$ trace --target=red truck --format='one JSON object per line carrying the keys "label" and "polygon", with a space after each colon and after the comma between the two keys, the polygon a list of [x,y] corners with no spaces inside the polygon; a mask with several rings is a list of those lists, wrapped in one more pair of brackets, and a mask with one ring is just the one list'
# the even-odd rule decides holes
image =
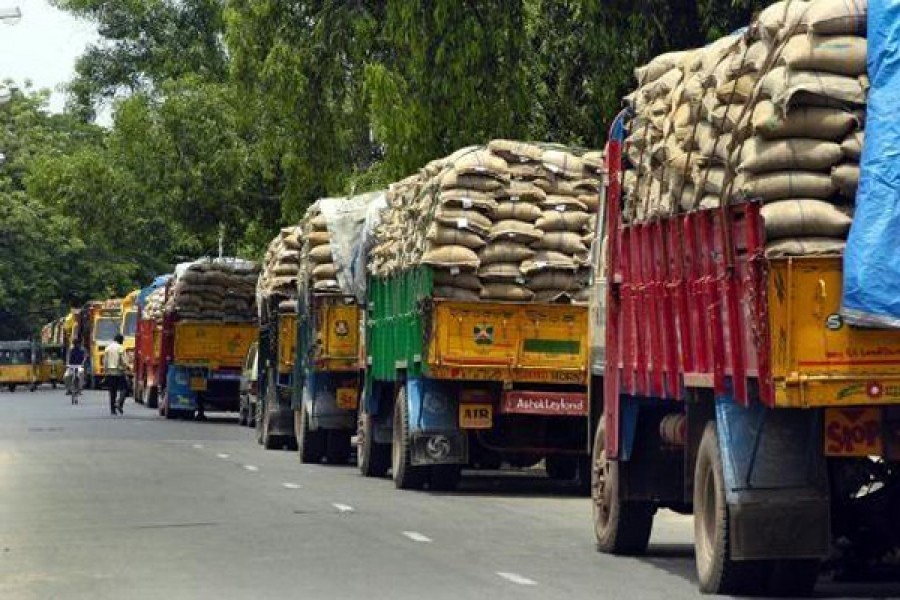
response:
{"label": "red truck", "polygon": [[139,403],[143,403],[149,408],[157,408],[160,388],[164,379],[164,366],[161,360],[162,325],[160,300],[164,300],[165,286],[171,276],[165,275],[156,278],[151,285],[141,290],[137,298],[138,318],[135,340],[134,371],[135,400]]}
{"label": "red truck", "polygon": [[695,516],[695,550],[700,589],[707,593],[782,595],[810,592],[815,584],[821,563],[854,571],[896,554],[900,541],[900,331],[852,328],[840,316],[842,256],[767,257],[760,204],[752,201],[676,215],[638,224],[623,220],[621,178],[624,127],[622,115],[612,128],[608,144],[606,342],[605,375],[602,388],[603,415],[597,428],[592,459],[592,494],[595,531],[600,551],[616,554],[639,554],[646,551],[656,510],[664,508]]}

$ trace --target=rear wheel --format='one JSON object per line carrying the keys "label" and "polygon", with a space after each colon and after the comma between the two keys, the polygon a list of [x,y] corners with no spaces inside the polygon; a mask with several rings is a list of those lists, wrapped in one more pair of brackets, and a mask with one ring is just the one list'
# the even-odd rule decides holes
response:
{"label": "rear wheel", "polygon": [[392,474],[395,485],[398,489],[421,489],[424,485],[427,473],[422,467],[416,467],[411,464],[411,447],[409,435],[407,396],[406,386],[404,384],[398,392],[394,410],[393,425],[392,454]]}
{"label": "rear wheel", "polygon": [[247,426],[248,418],[247,412],[248,412],[247,400],[245,396],[241,395],[239,403],[239,415],[238,424],[241,426]]}
{"label": "rear wheel", "polygon": [[330,430],[326,432],[326,448],[325,455],[328,463],[335,465],[344,465],[348,463],[351,451],[351,432],[342,430]]}
{"label": "rear wheel", "polygon": [[140,404],[144,404],[145,384],[141,381],[135,381],[134,388],[134,399],[136,403]]}
{"label": "rear wheel", "polygon": [[695,514],[695,552],[700,590],[704,593],[733,595],[758,594],[765,591],[768,577],[765,561],[736,561],[731,558],[730,545],[730,521],[729,508],[725,499],[725,484],[715,422],[708,422],[704,431],[698,451],[695,473],[693,498]]}
{"label": "rear wheel", "polygon": [[146,404],[147,408],[153,409],[158,407],[159,401],[159,390],[158,386],[152,385],[147,389]]}
{"label": "rear wheel", "polygon": [[300,409],[295,411],[295,426],[298,452],[301,462],[305,464],[316,464],[321,462],[325,452],[325,444],[324,433],[322,430],[314,431],[310,431],[309,417],[305,403],[302,403]]}
{"label": "rear wheel", "polygon": [[358,434],[357,463],[361,474],[366,477],[384,477],[391,465],[391,445],[376,443],[374,436],[374,417],[361,412],[359,418]]}
{"label": "rear wheel", "polygon": [[10,392],[14,393],[16,389],[16,384],[10,384],[7,386]]}
{"label": "rear wheel", "polygon": [[624,555],[637,555],[646,552],[650,537],[655,509],[653,505],[648,503],[629,501],[623,499],[620,479],[622,464],[607,459],[605,429],[602,419],[594,440],[592,461],[591,488],[594,527],[598,550],[605,553]]}

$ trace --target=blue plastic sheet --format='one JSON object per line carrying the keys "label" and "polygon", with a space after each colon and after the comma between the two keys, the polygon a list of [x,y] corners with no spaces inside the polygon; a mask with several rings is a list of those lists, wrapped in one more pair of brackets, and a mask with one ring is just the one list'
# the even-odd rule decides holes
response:
{"label": "blue plastic sheet", "polygon": [[900,328],[900,116],[900,0],[868,0],[868,70],[871,86],[868,99],[865,141],[861,163],[861,176],[854,218],[844,258],[844,283],[842,312],[848,323],[863,326]]}

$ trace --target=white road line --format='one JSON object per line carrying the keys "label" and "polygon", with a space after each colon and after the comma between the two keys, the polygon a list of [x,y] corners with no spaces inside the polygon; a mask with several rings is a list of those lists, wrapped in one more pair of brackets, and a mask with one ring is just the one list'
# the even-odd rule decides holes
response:
{"label": "white road line", "polygon": [[501,577],[511,582],[519,585],[530,586],[536,586],[537,582],[515,573],[505,572],[497,572],[496,574]]}
{"label": "white road line", "polygon": [[194,444],[193,447],[195,449],[202,449],[205,447],[201,444]]}
{"label": "white road line", "polygon": [[342,513],[351,512],[355,511],[353,507],[345,504],[333,503],[332,506]]}
{"label": "white road line", "polygon": [[286,482],[281,484],[283,485],[282,486],[287,489],[291,489],[294,490],[302,488],[299,484]]}
{"label": "white road line", "polygon": [[426,536],[420,533],[413,531],[403,531],[403,535],[412,540],[416,542],[429,543],[433,541],[433,540]]}
{"label": "white road line", "polygon": [[221,459],[226,459],[230,457],[230,455],[226,453],[218,453],[216,456]]}
{"label": "white road line", "polygon": [[259,467],[258,467],[254,465],[244,465],[243,468],[248,471],[252,472],[256,472],[259,471]]}

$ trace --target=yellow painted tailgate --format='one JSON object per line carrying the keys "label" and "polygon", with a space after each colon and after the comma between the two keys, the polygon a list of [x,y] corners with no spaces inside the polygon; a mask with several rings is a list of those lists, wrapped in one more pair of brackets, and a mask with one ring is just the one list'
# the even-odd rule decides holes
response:
{"label": "yellow painted tailgate", "polygon": [[798,257],[770,260],[768,291],[773,375],[777,405],[788,407],[841,406],[900,403],[900,330],[851,328],[839,315],[842,291],[842,260],[838,257]]}
{"label": "yellow painted tailgate", "polygon": [[295,362],[296,344],[296,314],[283,314],[279,316],[279,330],[278,334],[279,346],[279,368],[282,373],[290,373]]}
{"label": "yellow painted tailgate", "polygon": [[354,370],[359,368],[359,328],[360,310],[358,304],[347,302],[341,297],[324,301],[319,305],[315,321],[317,329],[316,334],[316,339],[319,343],[316,360],[319,369],[326,370]]}
{"label": "yellow painted tailgate", "polygon": [[213,368],[226,367],[240,367],[252,342],[256,338],[257,330],[253,324],[204,322],[196,321],[182,321],[175,324],[175,332],[174,353],[176,362],[182,364],[197,364],[208,365]]}
{"label": "yellow painted tailgate", "polygon": [[588,312],[585,306],[502,303],[467,303],[437,301],[434,309],[431,341],[427,354],[429,371],[434,377],[482,380],[570,383],[586,383],[588,355]]}

